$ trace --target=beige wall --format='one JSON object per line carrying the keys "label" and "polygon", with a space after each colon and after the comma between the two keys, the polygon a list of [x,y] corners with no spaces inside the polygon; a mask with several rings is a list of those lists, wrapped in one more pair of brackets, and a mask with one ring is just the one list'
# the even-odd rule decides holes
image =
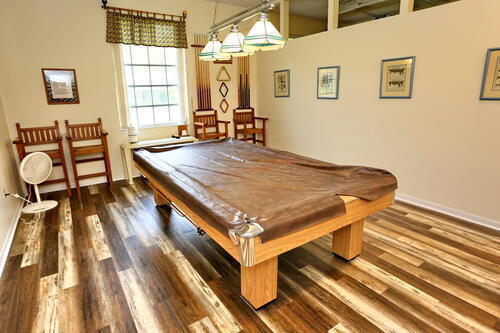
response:
{"label": "beige wall", "polygon": [[[259,108],[264,115],[269,117],[270,146],[341,164],[364,164],[388,169],[398,177],[400,184],[399,193],[500,222],[500,101],[479,101],[479,95],[486,50],[493,47],[500,47],[500,22],[497,15],[500,11],[500,0],[464,0],[406,15],[392,17],[289,41],[284,50],[257,55]],[[416,55],[415,83],[412,100],[380,100],[378,96],[381,59]],[[339,101],[316,99],[316,68],[329,65],[341,65]],[[273,98],[273,70],[291,69],[291,98]]]}
{"label": "beige wall", "polygon": [[[289,17],[289,34],[290,38],[297,38],[317,33],[327,31],[327,21],[298,15],[290,14]],[[270,19],[273,24],[279,31],[280,23],[280,15],[279,10],[277,11],[275,10],[270,13]]]}
{"label": "beige wall", "polygon": [[[24,126],[40,126],[48,124],[57,119],[62,127],[67,118],[73,122],[90,122],[101,116],[109,134],[110,152],[114,179],[120,179],[124,176],[119,148],[120,144],[127,139],[127,132],[120,130],[119,113],[112,53],[113,46],[105,42],[105,11],[100,8],[100,1],[76,0],[53,0],[47,1],[27,0],[3,2],[0,14],[0,68],[4,71],[0,83],[0,92],[3,98],[4,109],[9,119],[8,125],[11,137],[15,137],[15,122],[19,122]],[[179,14],[185,9],[188,11],[187,23],[189,45],[193,43],[193,33],[205,33],[211,24],[213,11],[215,3],[201,0],[166,1],[152,0],[135,1],[131,0],[114,0],[112,6]],[[41,67],[76,68],[81,104],[77,105],[47,105],[40,71]],[[194,48],[190,48],[186,51],[189,115],[196,106]],[[228,83],[229,93],[227,98],[230,108],[221,118],[229,121],[232,117],[232,108],[237,107],[237,62],[226,66],[233,79]],[[146,139],[170,136],[177,133],[177,127],[164,127],[141,131],[141,138]],[[214,79],[221,65],[211,65],[213,107],[218,109],[221,99],[218,89],[220,84]],[[219,3],[218,20],[241,10],[242,8]],[[99,166],[89,164],[86,169],[95,168]],[[256,102],[256,94],[252,93],[253,101]],[[105,179],[95,179],[88,182],[102,181]],[[254,57],[250,67],[254,69]],[[252,89],[256,86],[253,79]],[[54,177],[59,173],[55,170]],[[243,25],[242,30],[248,28]]]}
{"label": "beige wall", "polygon": [[17,193],[20,189],[18,177],[16,161],[15,161],[11,146],[11,141],[8,132],[7,123],[2,106],[2,100],[0,94],[0,275],[7,254],[8,248],[9,236],[12,237],[15,224],[14,219],[19,211],[21,202],[13,197],[5,197],[3,193]]}

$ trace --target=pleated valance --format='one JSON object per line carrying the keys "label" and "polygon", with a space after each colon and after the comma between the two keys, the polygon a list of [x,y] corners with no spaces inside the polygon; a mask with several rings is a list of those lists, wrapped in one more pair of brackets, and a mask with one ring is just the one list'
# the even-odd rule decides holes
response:
{"label": "pleated valance", "polygon": [[138,45],[164,47],[187,48],[186,26],[185,15],[181,16],[166,14],[160,14],[142,11],[128,10],[119,8],[107,7],[107,24],[106,41],[110,43],[132,44]]}

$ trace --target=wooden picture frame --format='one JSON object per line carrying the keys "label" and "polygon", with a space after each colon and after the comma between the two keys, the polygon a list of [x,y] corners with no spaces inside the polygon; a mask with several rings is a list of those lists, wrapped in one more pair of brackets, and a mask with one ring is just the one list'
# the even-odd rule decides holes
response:
{"label": "wooden picture frame", "polygon": [[498,48],[491,48],[487,50],[487,53],[483,75],[480,97],[480,100],[500,100],[500,47]]}
{"label": "wooden picture frame", "polygon": [[317,99],[326,99],[337,100],[339,97],[339,88],[340,70],[340,66],[330,66],[326,67],[319,67],[317,70]]}
{"label": "wooden picture frame", "polygon": [[80,102],[77,81],[75,69],[45,68],[41,68],[42,76],[48,105],[67,104],[79,104]]}
{"label": "wooden picture frame", "polygon": [[379,97],[382,99],[411,99],[412,95],[414,76],[416,56],[412,56],[410,57],[395,58],[382,60],[381,64],[380,85],[380,92]]}
{"label": "wooden picture frame", "polygon": [[290,97],[290,70],[288,69],[286,70],[279,70],[274,72],[274,93],[275,97]]}

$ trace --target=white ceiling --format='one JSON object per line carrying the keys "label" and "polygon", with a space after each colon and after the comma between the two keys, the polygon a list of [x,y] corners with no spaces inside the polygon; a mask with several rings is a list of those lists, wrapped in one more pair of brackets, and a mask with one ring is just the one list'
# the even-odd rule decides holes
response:
{"label": "white ceiling", "polygon": [[[320,19],[327,19],[328,4],[328,0],[290,0],[290,12],[293,14],[309,17]],[[374,4],[386,2],[390,0],[340,0],[340,9],[341,13]],[[249,7],[253,5],[258,4],[261,0],[217,0],[219,2],[242,6],[243,7]],[[216,0],[208,0],[215,2]]]}

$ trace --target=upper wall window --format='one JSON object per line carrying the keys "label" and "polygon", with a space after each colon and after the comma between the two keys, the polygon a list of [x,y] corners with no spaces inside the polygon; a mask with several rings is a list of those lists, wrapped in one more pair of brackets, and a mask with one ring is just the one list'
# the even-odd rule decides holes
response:
{"label": "upper wall window", "polygon": [[369,21],[381,19],[399,14],[400,8],[400,0],[381,0],[377,1],[371,0],[340,0],[340,6],[339,27],[344,27]]}
{"label": "upper wall window", "polygon": [[422,9],[428,8],[445,4],[457,1],[459,0],[415,0],[414,3],[414,11],[416,11]]}
{"label": "upper wall window", "polygon": [[172,125],[185,121],[185,114],[184,107],[185,95],[184,83],[183,49],[129,45],[121,45],[122,56],[125,75],[126,93],[129,121],[141,127],[148,127]]}

